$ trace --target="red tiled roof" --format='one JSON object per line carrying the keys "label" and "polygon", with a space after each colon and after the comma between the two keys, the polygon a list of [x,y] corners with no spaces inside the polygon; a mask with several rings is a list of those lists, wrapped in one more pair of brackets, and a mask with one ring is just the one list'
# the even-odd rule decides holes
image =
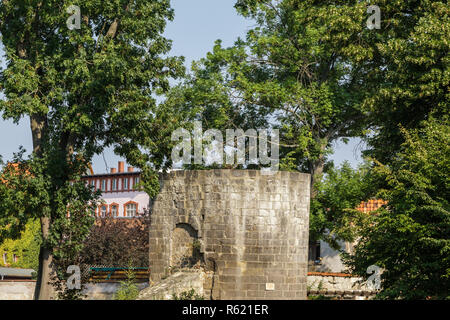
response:
{"label": "red tiled roof", "polygon": [[385,204],[387,204],[387,201],[380,199],[372,199],[365,202],[363,200],[358,207],[356,209],[361,212],[367,213],[375,211]]}
{"label": "red tiled roof", "polygon": [[[13,174],[17,174],[17,175],[21,174],[20,170],[19,163],[9,163],[3,168],[3,172],[1,172],[0,178],[0,182],[5,184],[8,182],[7,179],[4,179],[4,174],[6,171],[10,171],[7,173]],[[25,175],[29,175],[30,174],[28,170],[26,170],[25,173]]]}

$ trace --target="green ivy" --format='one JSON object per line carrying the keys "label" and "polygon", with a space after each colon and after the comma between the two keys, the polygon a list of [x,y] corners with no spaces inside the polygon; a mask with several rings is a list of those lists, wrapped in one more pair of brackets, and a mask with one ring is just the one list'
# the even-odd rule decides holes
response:
{"label": "green ivy", "polygon": [[[0,255],[6,254],[7,259],[5,264],[2,258],[0,261],[0,266],[7,266],[11,267],[32,269],[37,271],[39,262],[39,252],[42,241],[40,229],[40,225],[38,220],[29,220],[18,239],[5,239],[0,245]],[[14,253],[17,257],[17,262],[12,261]]]}

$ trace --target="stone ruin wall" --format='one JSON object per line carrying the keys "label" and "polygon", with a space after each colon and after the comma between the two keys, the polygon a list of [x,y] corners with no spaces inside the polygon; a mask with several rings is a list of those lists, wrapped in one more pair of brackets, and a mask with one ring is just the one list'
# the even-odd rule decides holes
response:
{"label": "stone ruin wall", "polygon": [[161,190],[153,206],[150,231],[150,284],[157,283],[171,274],[184,268],[204,268],[208,276],[204,284],[204,293],[206,299],[307,299],[307,264],[310,192],[310,175],[296,172],[278,172],[272,175],[263,175],[259,170],[197,170],[195,171],[174,171],[164,175],[162,179]]}

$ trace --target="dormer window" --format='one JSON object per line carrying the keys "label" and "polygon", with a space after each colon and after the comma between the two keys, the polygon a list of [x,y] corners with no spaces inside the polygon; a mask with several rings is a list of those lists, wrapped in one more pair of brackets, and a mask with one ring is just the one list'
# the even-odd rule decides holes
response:
{"label": "dormer window", "polygon": [[129,185],[129,178],[124,178],[123,181],[123,188],[124,190],[128,190],[129,188],[128,183]]}
{"label": "dormer window", "polygon": [[112,191],[116,191],[117,189],[117,179],[113,179],[112,182]]}

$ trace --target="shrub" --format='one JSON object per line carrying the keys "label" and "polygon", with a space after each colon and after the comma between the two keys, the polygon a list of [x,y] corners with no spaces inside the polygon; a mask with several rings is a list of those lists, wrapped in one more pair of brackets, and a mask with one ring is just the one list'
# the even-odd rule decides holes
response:
{"label": "shrub", "polygon": [[196,293],[195,289],[190,289],[190,290],[182,292],[178,295],[175,292],[172,296],[172,300],[204,300],[204,298],[203,296]]}
{"label": "shrub", "polygon": [[135,273],[132,268],[131,263],[129,263],[129,267],[127,271],[126,272],[127,279],[123,281],[120,282],[120,286],[114,297],[115,300],[136,300],[139,294],[139,289],[136,283],[135,278]]}
{"label": "shrub", "polygon": [[84,244],[84,248],[81,253],[81,258],[82,262],[88,265],[93,265],[113,267],[122,267],[127,266],[129,261],[132,260],[135,267],[148,267],[149,263],[149,223],[148,214],[132,219],[102,218],[97,220]]}

